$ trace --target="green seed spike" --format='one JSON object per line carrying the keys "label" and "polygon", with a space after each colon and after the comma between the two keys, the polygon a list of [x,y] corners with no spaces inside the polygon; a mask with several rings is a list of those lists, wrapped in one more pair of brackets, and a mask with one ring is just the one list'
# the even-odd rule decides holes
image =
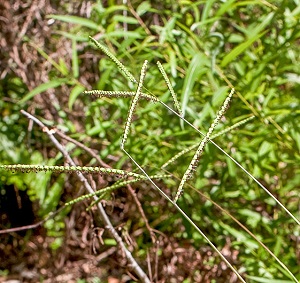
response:
{"label": "green seed spike", "polygon": [[181,116],[183,116],[183,114],[176,95],[169,79],[162,65],[159,61],[157,61],[157,65],[165,81],[170,92],[172,96],[175,107],[180,115]]}
{"label": "green seed spike", "polygon": [[209,142],[210,138],[211,135],[214,129],[217,125],[221,118],[224,114],[229,106],[229,103],[231,99],[234,92],[233,88],[230,93],[226,99],[225,100],[222,106],[218,112],[216,117],[210,127],[207,133],[203,139],[201,140],[200,144],[189,165],[180,183],[175,196],[174,201],[176,203],[183,192],[183,187],[187,180],[192,178],[193,174],[195,171],[198,165],[201,156],[204,150],[205,145]]}
{"label": "green seed spike", "polygon": [[[84,91],[83,94],[93,95],[94,96],[100,98],[104,97],[113,98],[124,98],[135,97],[133,96],[137,93],[136,92],[128,91],[112,91],[96,90],[93,90],[89,91]],[[152,95],[147,94],[145,93],[141,93],[140,97],[145,99],[149,101],[159,102],[159,99]]]}
{"label": "green seed spike", "polygon": [[108,48],[101,44],[95,39],[93,37],[89,36],[89,38],[95,45],[98,48],[108,56],[117,66],[125,76],[126,77],[131,81],[135,83],[139,83],[137,81],[131,73],[116,57],[110,52]]}
{"label": "green seed spike", "polygon": [[[255,118],[255,116],[253,115],[249,117],[240,121],[229,127],[221,131],[216,134],[212,135],[212,136],[210,139],[212,140],[233,130],[237,128],[251,120]],[[199,142],[196,143],[178,153],[173,157],[161,166],[162,169],[167,167],[169,165],[175,161],[180,157],[185,154],[193,150],[199,146]]]}
{"label": "green seed spike", "polygon": [[114,169],[99,167],[92,167],[70,166],[58,166],[36,165],[30,165],[19,164],[15,165],[0,165],[0,170],[3,170],[15,172],[15,171],[22,172],[40,172],[42,171],[47,172],[47,171],[64,173],[77,172],[96,174],[100,174],[113,175],[125,177],[133,177],[140,180],[141,179],[145,179],[145,177],[144,176],[139,174],[118,169]]}
{"label": "green seed spike", "polygon": [[134,98],[133,98],[128,112],[128,116],[126,122],[123,137],[121,143],[121,149],[124,149],[124,146],[128,137],[130,131],[130,127],[135,109],[136,107],[141,94],[141,92],[143,85],[144,80],[146,75],[146,71],[148,62],[149,61],[145,60],[141,70],[140,78],[139,82]]}
{"label": "green seed spike", "polygon": [[[92,197],[102,195],[100,194],[105,194],[117,189],[136,182],[140,181],[140,179],[134,179],[130,180],[127,180],[119,182],[117,182],[113,185],[99,190],[94,192],[95,193],[86,194],[68,202],[64,205],[67,206],[72,205],[76,203]],[[163,174],[165,175],[158,175],[150,176],[152,180],[153,179],[161,179],[168,178],[171,176],[169,175]],[[145,181],[147,178],[143,176]],[[98,199],[101,200],[101,199],[102,198]]]}

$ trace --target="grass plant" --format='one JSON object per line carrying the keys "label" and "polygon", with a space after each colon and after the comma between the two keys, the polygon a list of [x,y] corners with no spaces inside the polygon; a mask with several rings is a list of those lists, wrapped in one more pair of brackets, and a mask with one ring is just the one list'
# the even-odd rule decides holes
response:
{"label": "grass plant", "polygon": [[[300,11],[295,1],[278,2],[254,1],[191,1],[159,3],[155,1],[132,2],[133,7],[120,5],[113,0],[115,7],[105,7],[98,1],[92,8],[91,20],[73,16],[50,15],[52,19],[70,24],[72,29],[57,33],[72,41],[72,68],[66,71],[63,64],[58,64],[39,48],[39,52],[56,71],[50,81],[31,91],[20,102],[28,101],[44,90],[70,85],[72,90],[67,102],[70,110],[83,101],[85,108],[84,133],[76,133],[74,120],[66,122],[64,111],[59,107],[58,112],[65,122],[54,121],[46,123],[66,128],[72,138],[87,142],[87,147],[97,147],[99,156],[88,159],[84,147],[71,150],[89,166],[0,165],[0,169],[27,172],[41,171],[108,175],[115,183],[69,200],[64,205],[69,208],[77,202],[95,198],[91,205],[98,205],[100,200],[108,198],[111,192],[126,186],[141,186],[140,195],[143,199],[143,208],[150,224],[156,223],[162,214],[169,215],[162,223],[153,227],[162,233],[174,236],[180,243],[186,240],[199,250],[208,243],[213,251],[223,260],[242,282],[299,282],[299,196],[300,129],[296,121],[299,117],[299,29],[298,23]],[[94,53],[94,58],[100,58],[96,74],[100,74],[93,90],[83,91],[83,84],[80,80],[80,56],[75,48],[79,45],[87,48],[87,34],[96,34],[88,39],[109,59]],[[150,204],[159,203],[156,192],[138,184],[149,182],[169,204],[163,207]],[[99,159],[106,160],[117,155],[113,162],[115,168],[99,167]],[[237,252],[238,256],[234,264],[222,254],[228,250]],[[147,250],[145,236],[139,238],[139,249],[141,253]],[[195,268],[186,280],[191,283],[201,271]],[[205,262],[205,266],[217,266],[218,260],[215,256],[211,262]],[[184,231],[173,233],[177,223],[184,225]],[[54,164],[60,164],[61,155],[57,156]],[[127,16],[121,16],[119,11],[126,12]]]}

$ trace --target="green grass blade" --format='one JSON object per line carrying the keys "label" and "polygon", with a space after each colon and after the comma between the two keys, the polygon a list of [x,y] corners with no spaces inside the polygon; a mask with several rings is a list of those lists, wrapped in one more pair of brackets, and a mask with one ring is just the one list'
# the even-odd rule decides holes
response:
{"label": "green grass blade", "polygon": [[67,82],[67,79],[55,79],[55,80],[47,82],[47,83],[42,84],[35,88],[22,98],[22,99],[18,102],[23,103],[29,100],[35,96],[36,95],[48,90],[52,88],[55,88],[62,85]]}
{"label": "green grass blade", "polygon": [[261,33],[254,36],[250,38],[245,42],[242,43],[236,47],[224,57],[221,63],[221,66],[224,67],[234,60],[235,60],[237,56],[241,54],[243,52],[257,40],[264,35],[267,31],[265,31]]}
{"label": "green grass blade", "polygon": [[247,30],[247,35],[250,39],[250,36],[253,37],[257,35],[264,30],[269,23],[270,23],[273,18],[275,13],[273,12],[271,13],[270,13],[266,16],[264,18],[261,23],[257,25],[254,29],[251,29]]}
{"label": "green grass blade", "polygon": [[64,76],[67,76],[68,74],[68,70],[67,70],[59,64],[54,61],[45,51],[33,42],[30,42],[30,45],[34,48],[52,65]]}
{"label": "green grass blade", "polygon": [[77,43],[75,39],[73,39],[72,42],[72,66],[73,76],[74,78],[78,78],[79,74],[79,65],[77,49]]}
{"label": "green grass blade", "polygon": [[197,79],[199,79],[200,74],[204,74],[205,70],[204,66],[208,64],[208,60],[205,55],[201,53],[197,53],[193,58],[188,68],[184,81],[183,89],[181,97],[182,105],[181,109],[184,117],[186,111],[190,95],[191,95],[193,87]]}
{"label": "green grass blade", "polygon": [[202,13],[201,20],[201,21],[205,21],[210,15],[209,15],[212,10],[212,7],[215,1],[216,0],[207,0],[209,1],[205,1],[205,6]]}
{"label": "green grass blade", "polygon": [[47,18],[51,18],[57,20],[69,23],[76,24],[89,28],[96,31],[99,31],[99,25],[92,21],[91,20],[76,16],[64,15],[57,15],[51,14],[47,16]]}
{"label": "green grass blade", "polygon": [[76,84],[78,85],[75,85],[73,89],[72,89],[70,94],[69,97],[68,106],[71,111],[73,106],[73,105],[78,96],[82,93],[85,88],[85,87],[80,84]]}
{"label": "green grass blade", "polygon": [[124,38],[128,39],[131,38],[136,39],[143,38],[143,35],[142,37],[141,33],[133,31],[125,31],[127,32],[121,31],[113,31],[102,35],[101,38],[102,39],[109,39],[120,38]]}

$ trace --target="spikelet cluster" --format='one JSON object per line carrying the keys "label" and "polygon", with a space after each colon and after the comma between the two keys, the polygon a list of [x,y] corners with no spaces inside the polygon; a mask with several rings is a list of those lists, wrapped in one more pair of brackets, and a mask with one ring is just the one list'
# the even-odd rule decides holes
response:
{"label": "spikelet cluster", "polygon": [[137,81],[131,73],[116,57],[110,52],[108,48],[101,44],[95,39],[93,37],[89,36],[89,38],[95,45],[98,48],[108,56],[117,66],[124,75],[131,81],[135,83],[137,83]]}
{"label": "spikelet cluster", "polygon": [[[212,135],[210,139],[212,140],[229,132],[241,126],[251,120],[255,118],[255,116],[253,115],[249,117],[240,121],[229,127],[221,131],[216,134]],[[185,154],[193,150],[199,146],[199,142],[196,143],[186,148],[178,153],[161,166],[162,169],[166,168],[169,165],[174,162],[180,157]]]}
{"label": "spikelet cluster", "polygon": [[141,71],[140,77],[137,89],[135,94],[131,102],[130,109],[129,107],[128,116],[125,125],[124,133],[121,142],[121,148],[124,149],[124,146],[128,137],[130,131],[130,127],[133,117],[134,112],[136,108],[138,101],[140,97],[143,84],[146,74],[147,66],[148,62],[149,61],[145,60],[143,65]]}
{"label": "spikelet cluster", "polygon": [[32,165],[17,164],[13,165],[0,165],[0,170],[4,170],[14,172],[30,173],[31,172],[53,172],[66,173],[77,172],[95,174],[100,174],[111,175],[121,177],[133,177],[139,179],[145,179],[145,176],[132,172],[128,172],[123,170],[99,167],[75,166],[58,166],[36,165]]}
{"label": "spikelet cluster", "polygon": [[[95,196],[100,196],[99,199],[99,200],[103,199],[104,194],[106,194],[111,192],[122,187],[124,187],[128,185],[139,181],[139,179],[133,179],[129,180],[126,180],[117,182],[111,186],[101,189],[92,193],[86,194],[68,202],[68,203],[64,204],[67,206],[72,205],[76,203]],[[162,174],[164,175],[158,175],[150,176],[151,179],[162,179],[170,177],[170,175]],[[91,206],[95,204],[96,203],[92,203]]]}
{"label": "spikelet cluster", "polygon": [[170,92],[172,96],[172,97],[175,107],[180,115],[181,116],[183,116],[183,114],[180,106],[176,95],[174,90],[168,77],[162,65],[159,61],[157,61],[157,65],[165,81]]}
{"label": "spikelet cluster", "polygon": [[[98,98],[106,97],[109,98],[131,98],[135,96],[136,92],[130,91],[114,91],[96,90],[92,90],[88,91],[84,91],[83,94],[86,94],[94,96]],[[159,102],[159,99],[152,95],[150,95],[145,93],[141,93],[140,96],[140,98],[146,99],[146,100],[155,102]]]}
{"label": "spikelet cluster", "polygon": [[225,100],[222,106],[218,112],[216,117],[208,130],[207,134],[204,137],[201,141],[199,146],[194,155],[180,183],[175,196],[174,201],[176,203],[183,192],[183,187],[187,180],[191,179],[198,165],[201,156],[204,150],[205,145],[209,142],[211,136],[213,131],[226,111],[229,106],[229,103],[231,99],[234,92],[233,88],[230,93],[226,99]]}

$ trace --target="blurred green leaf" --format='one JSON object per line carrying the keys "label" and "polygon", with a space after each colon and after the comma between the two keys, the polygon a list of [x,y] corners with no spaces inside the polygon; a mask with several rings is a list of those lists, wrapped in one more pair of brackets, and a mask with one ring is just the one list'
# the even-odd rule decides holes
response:
{"label": "blurred green leaf", "polygon": [[236,47],[227,54],[223,59],[221,63],[221,66],[224,67],[231,62],[236,59],[236,57],[246,50],[249,47],[258,39],[264,35],[267,31],[265,31],[261,33],[251,37],[247,40]]}
{"label": "blurred green leaf", "polygon": [[23,103],[29,100],[35,96],[36,95],[48,90],[52,88],[55,88],[62,85],[68,81],[67,79],[56,79],[52,81],[50,81],[48,82],[40,85],[35,88],[22,98],[19,102],[19,103]]}
{"label": "blurred green leaf", "polygon": [[182,104],[182,109],[183,115],[185,114],[186,110],[189,100],[189,98],[192,92],[195,83],[199,78],[200,76],[206,72],[206,68],[205,67],[208,63],[206,56],[201,53],[196,53],[193,57],[192,61],[190,63],[185,76],[182,92],[181,98]]}
{"label": "blurred green leaf", "polygon": [[102,34],[100,38],[104,38],[111,39],[120,37],[123,38],[133,38],[135,39],[142,38],[142,36],[139,32],[127,31],[126,32],[122,31],[113,31],[105,34]]}
{"label": "blurred green leaf", "polygon": [[265,278],[254,276],[247,276],[247,278],[248,278],[254,281],[254,282],[265,283],[293,283],[294,281],[278,279],[277,281],[277,279]]}
{"label": "blurred green leaf", "polygon": [[141,16],[150,10],[151,6],[152,5],[148,2],[150,1],[144,1],[137,7],[136,11],[139,16]]}
{"label": "blurred green leaf", "polygon": [[72,42],[72,66],[73,76],[74,78],[78,78],[79,74],[79,64],[77,50],[77,44],[76,40],[73,39]]}
{"label": "blurred green leaf", "polygon": [[57,20],[74,24],[77,24],[91,29],[95,31],[99,31],[99,25],[94,22],[91,20],[84,18],[76,16],[66,15],[55,15],[51,14],[47,16],[47,18],[51,18]]}
{"label": "blurred green leaf", "polygon": [[120,15],[115,15],[114,17],[113,15],[113,20],[117,22],[125,23],[130,24],[137,24],[139,23],[137,19],[132,17]]}
{"label": "blurred green leaf", "polygon": [[74,104],[74,103],[79,95],[85,90],[85,87],[81,85],[75,85],[73,89],[71,91],[69,98],[68,106],[71,111],[72,109],[72,108]]}

